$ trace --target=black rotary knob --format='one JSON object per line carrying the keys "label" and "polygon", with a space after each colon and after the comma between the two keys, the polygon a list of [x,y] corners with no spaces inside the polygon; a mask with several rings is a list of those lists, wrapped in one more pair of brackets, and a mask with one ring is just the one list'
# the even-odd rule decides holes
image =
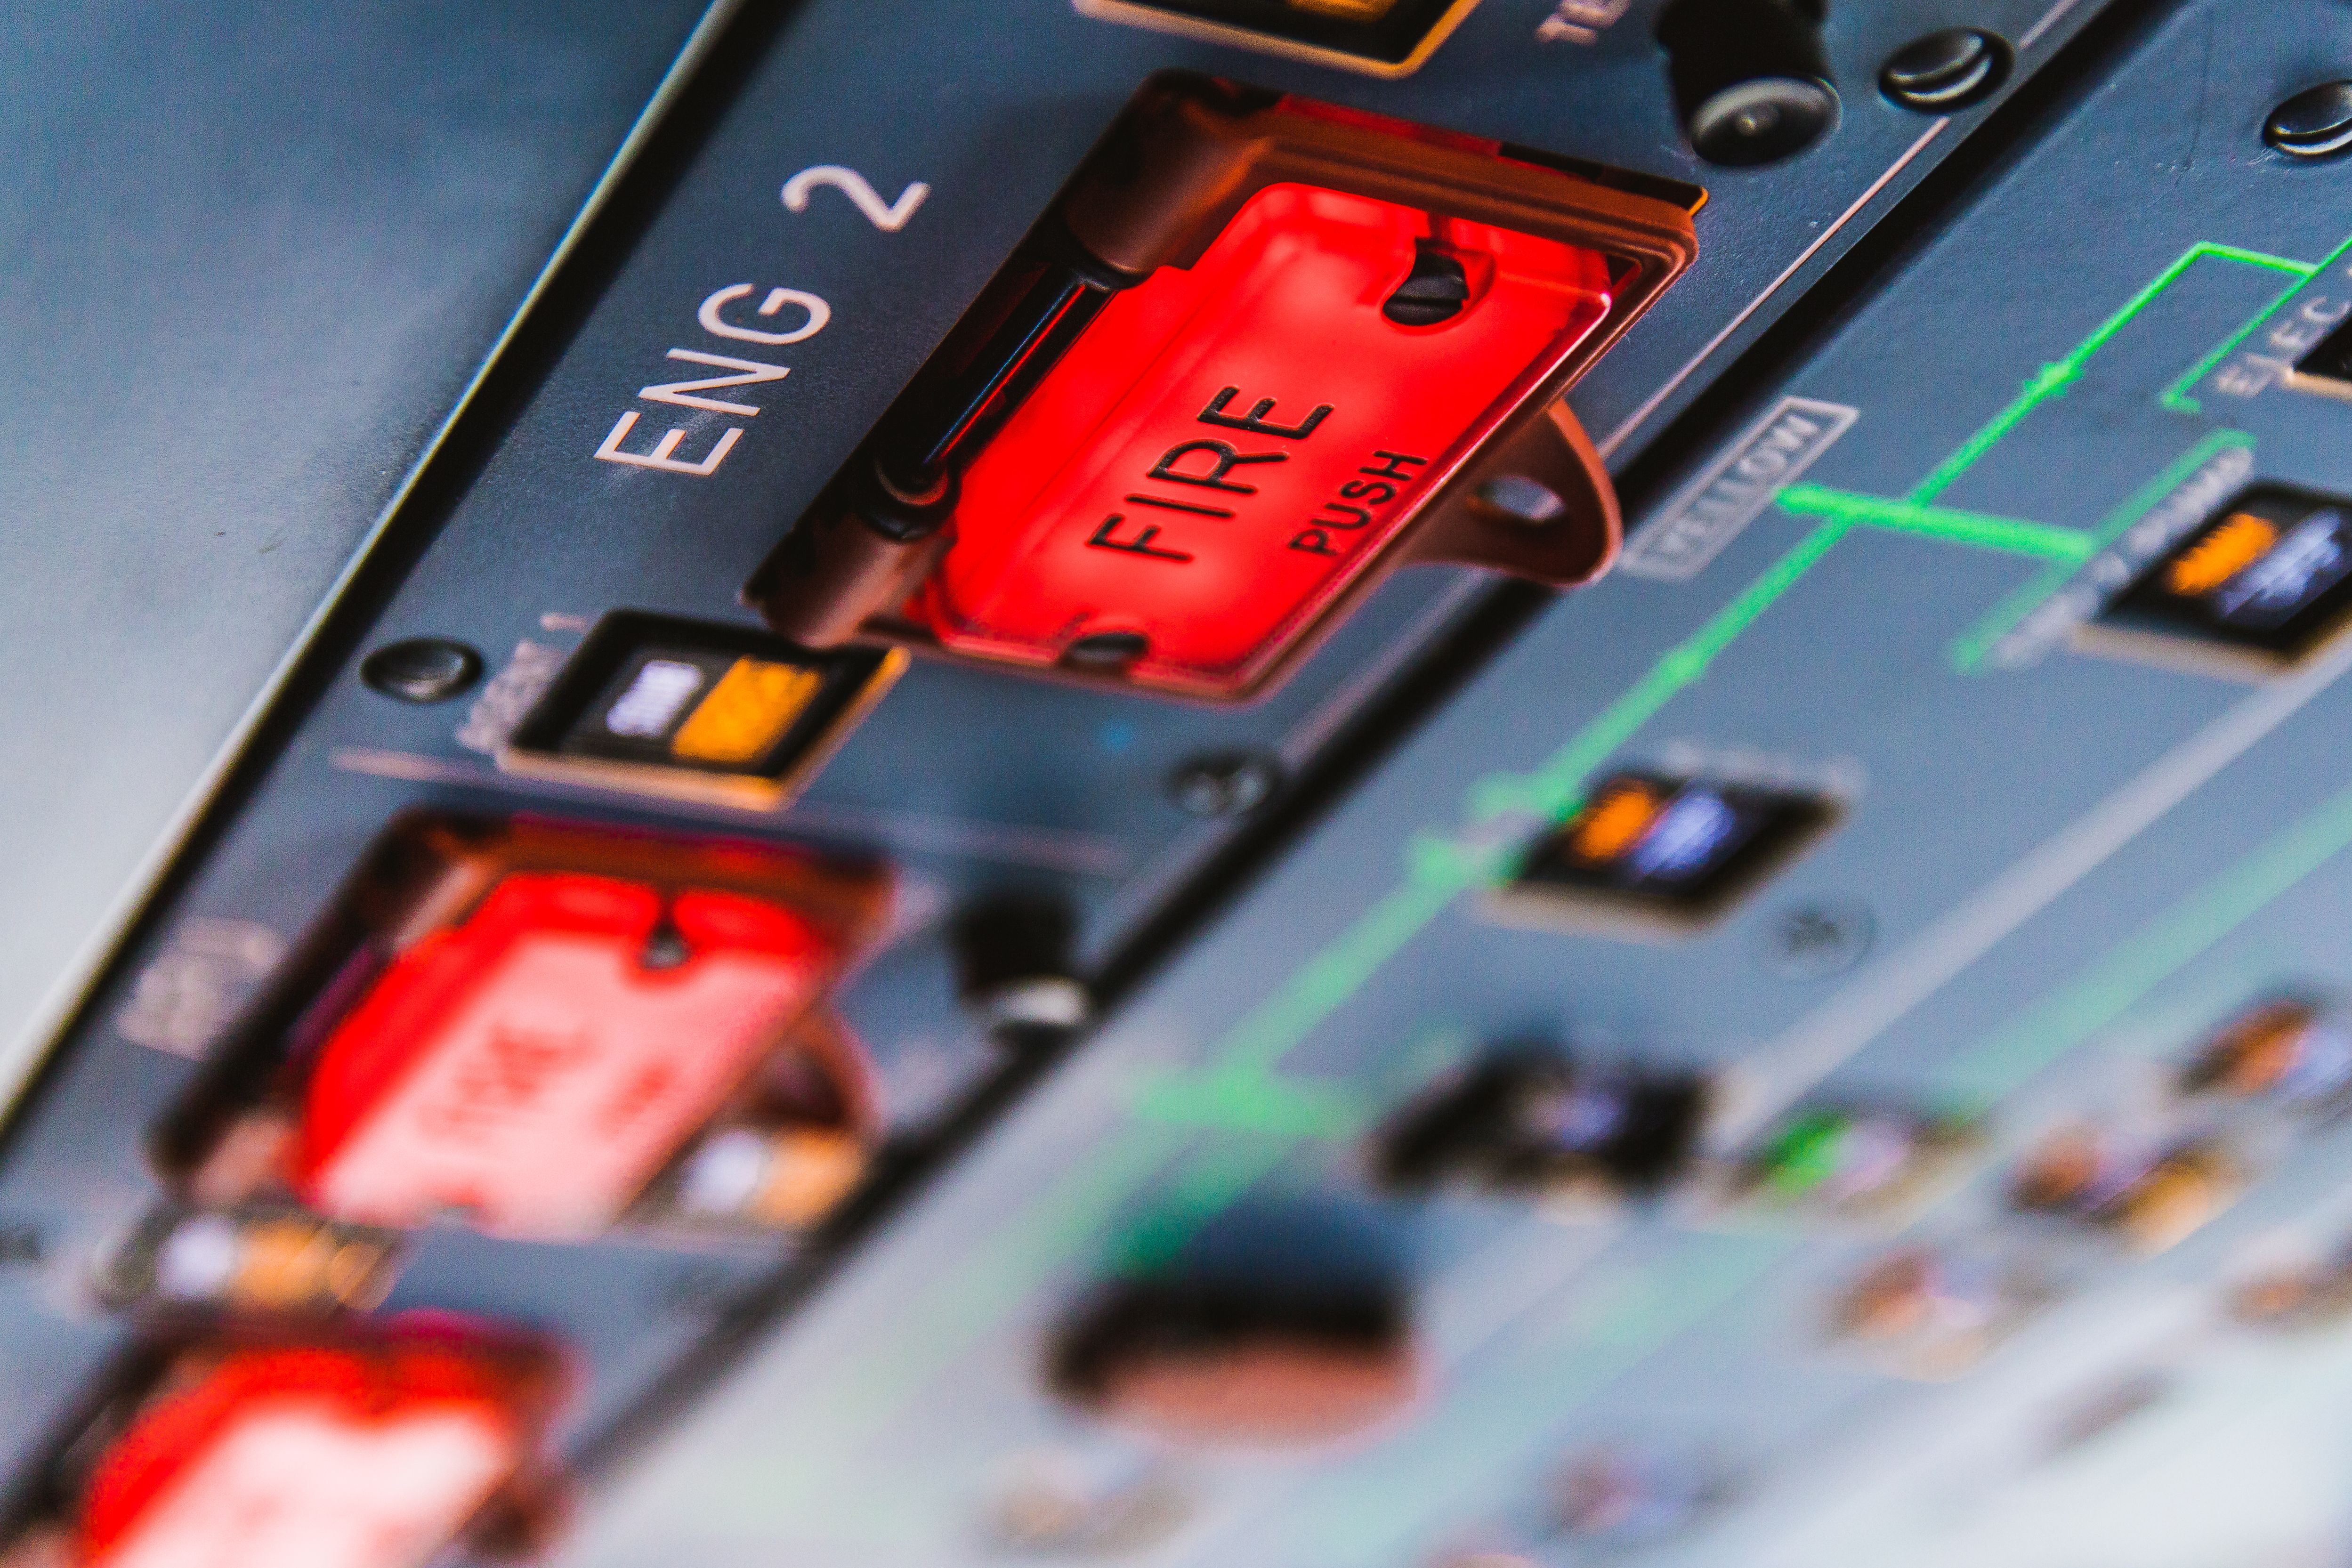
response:
{"label": "black rotary knob", "polygon": [[1675,0],[1661,16],[1657,35],[1669,58],[1670,79],[1686,134],[1699,157],[1729,167],[1771,163],[1799,153],[1835,128],[1841,110],[1821,37],[1826,0]]}
{"label": "black rotary knob", "polygon": [[1051,894],[1013,893],[987,898],[961,910],[952,922],[950,938],[958,966],[960,994],[992,1026],[1017,1037],[1038,1029],[1066,1029],[1084,1022],[1092,1005],[1087,987],[1075,974],[1076,915],[1066,901]]}

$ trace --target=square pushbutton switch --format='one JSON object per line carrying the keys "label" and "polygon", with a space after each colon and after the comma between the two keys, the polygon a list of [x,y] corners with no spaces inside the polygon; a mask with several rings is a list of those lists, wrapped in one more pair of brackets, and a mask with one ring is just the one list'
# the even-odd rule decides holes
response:
{"label": "square pushbutton switch", "polygon": [[1511,880],[1491,896],[1496,916],[1512,923],[1633,936],[1676,935],[1705,929],[1830,829],[1842,815],[1841,804],[1826,793],[1773,785],[1629,771],[1601,780],[1575,815],[1530,846]]}
{"label": "square pushbutton switch", "polygon": [[617,610],[604,616],[501,749],[498,763],[509,773],[749,809],[777,810],[789,802],[894,683],[907,659],[896,649],[807,650],[751,628]]}
{"label": "square pushbutton switch", "polygon": [[2227,674],[2262,676],[2300,664],[2335,637],[2352,617],[2352,500],[2263,483],[2242,492],[2134,579],[2081,634],[2085,647],[2121,652]]}

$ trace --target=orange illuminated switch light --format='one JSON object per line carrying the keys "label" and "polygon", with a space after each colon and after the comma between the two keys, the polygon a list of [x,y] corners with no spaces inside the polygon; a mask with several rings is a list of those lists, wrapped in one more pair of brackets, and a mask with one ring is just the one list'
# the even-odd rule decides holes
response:
{"label": "orange illuminated switch light", "polygon": [[779,632],[814,646],[877,639],[1074,679],[1211,700],[1245,700],[1276,683],[1391,570],[1415,561],[1483,564],[1561,586],[1591,580],[1614,558],[1620,521],[1606,471],[1559,397],[1691,261],[1696,191],[1206,79],[1168,76],[1149,84],[1003,271],[747,590]]}
{"label": "orange illuminated switch light", "polygon": [[740,809],[775,810],[788,805],[893,685],[908,658],[900,649],[805,649],[751,627],[617,609],[603,616],[497,752],[505,772]]}
{"label": "orange illuminated switch light", "polygon": [[1529,845],[1509,881],[1487,897],[1489,912],[1508,922],[1634,937],[1679,936],[1707,928],[1831,830],[1844,816],[1844,801],[1828,789],[1624,770],[1601,779],[1576,812]]}
{"label": "orange illuminated switch light", "polygon": [[1391,79],[1416,71],[1475,8],[1479,0],[1072,0],[1080,14],[1240,47],[1251,47],[1331,68]]}
{"label": "orange illuminated switch light", "polygon": [[2083,646],[2225,675],[2264,678],[2306,664],[2352,626],[2352,499],[2265,482],[2248,487],[2144,565],[2076,634]]}
{"label": "orange illuminated switch light", "polygon": [[890,903],[887,872],[764,846],[688,841],[530,824],[499,826],[427,818],[398,827],[343,901],[348,931],[320,942],[321,968],[339,961],[342,981],[292,975],[276,1027],[266,1016],[246,1045],[275,1066],[240,1069],[262,1087],[240,1099],[212,1084],[192,1100],[162,1140],[166,1163],[199,1204],[247,1203],[278,1189],[336,1220],[405,1227],[450,1213],[496,1233],[550,1238],[592,1235],[615,1223],[714,1119],[787,1133],[779,1147],[822,1150],[826,1189],[839,1193],[844,1151],[870,1149],[874,1122],[870,1074],[846,1031],[814,1026],[828,994],[875,938]]}

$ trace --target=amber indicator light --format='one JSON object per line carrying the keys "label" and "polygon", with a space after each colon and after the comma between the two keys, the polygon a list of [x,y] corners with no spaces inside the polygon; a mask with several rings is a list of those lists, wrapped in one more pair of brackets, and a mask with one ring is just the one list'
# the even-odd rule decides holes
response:
{"label": "amber indicator light", "polygon": [[2219,674],[2261,677],[2301,664],[2335,639],[2352,619],[2352,500],[2263,483],[2242,492],[2139,574],[2078,636],[2094,651],[2121,652]]}
{"label": "amber indicator light", "polygon": [[1398,79],[1417,69],[1478,4],[1478,0],[1073,0],[1080,14],[1187,37],[1199,37],[1376,76]]}
{"label": "amber indicator light", "polygon": [[499,766],[509,773],[741,809],[773,810],[788,805],[895,682],[907,659],[896,649],[809,650],[751,628],[618,610],[603,617],[499,752]]}
{"label": "amber indicator light", "polygon": [[1756,783],[1625,771],[1604,778],[1575,814],[1529,845],[1513,879],[1489,899],[1494,913],[1507,921],[1638,937],[1678,934],[1708,926],[1832,827],[1843,814],[1843,804],[1828,793]]}

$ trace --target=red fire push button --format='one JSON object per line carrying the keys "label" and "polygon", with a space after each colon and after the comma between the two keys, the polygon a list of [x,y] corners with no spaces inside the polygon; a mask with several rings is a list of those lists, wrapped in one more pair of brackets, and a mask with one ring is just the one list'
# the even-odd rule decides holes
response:
{"label": "red fire push button", "polygon": [[389,827],[282,977],[157,1136],[157,1160],[193,1205],[217,1209],[290,1199],[338,1222],[408,1228],[447,1215],[499,1235],[573,1240],[643,1216],[636,1206],[715,1121],[785,1135],[783,1146],[824,1151],[828,1191],[845,1188],[880,1132],[873,1071],[852,1035],[826,1024],[828,998],[882,936],[894,896],[888,868],[767,844],[673,837],[543,822],[421,815]]}
{"label": "red fire push button", "polygon": [[504,878],[467,921],[428,935],[402,955],[328,1039],[307,1085],[294,1186],[310,1207],[347,1219],[405,1226],[453,1209],[493,1230],[538,1236],[589,1235],[604,1227],[718,1107],[792,1020],[815,1000],[840,955],[827,935],[789,910],[745,897],[688,890],[668,904],[646,884],[579,875],[526,874]]}
{"label": "red fire push button", "polygon": [[[920,619],[949,649],[1045,666],[1089,645],[1136,648],[1126,672],[1136,682],[1208,698],[1241,692],[1373,562],[1520,401],[1601,324],[1612,303],[1607,259],[1598,252],[1486,226],[1443,222],[1395,204],[1288,184],[1258,193],[1192,268],[1166,268],[1118,296],[964,475],[950,548],[918,600]],[[1467,296],[1438,321],[1388,308],[1420,260],[1442,258]]]}
{"label": "red fire push button", "polygon": [[446,1550],[471,1521],[530,1467],[555,1391],[552,1363],[518,1349],[447,1337],[397,1336],[373,1343],[241,1348],[184,1354],[93,1465],[85,1486],[72,1560],[85,1568],[419,1568]]}
{"label": "red fire push button", "polygon": [[1241,700],[1265,690],[1390,570],[1411,560],[1471,562],[1561,584],[1591,580],[1614,556],[1619,519],[1605,471],[1558,396],[1684,268],[1695,252],[1689,215],[1703,194],[1574,165],[1551,167],[1522,151],[1195,78],[1165,77],[1148,86],[1003,273],[749,590],[780,631],[813,643],[878,638],[1196,699]]}

